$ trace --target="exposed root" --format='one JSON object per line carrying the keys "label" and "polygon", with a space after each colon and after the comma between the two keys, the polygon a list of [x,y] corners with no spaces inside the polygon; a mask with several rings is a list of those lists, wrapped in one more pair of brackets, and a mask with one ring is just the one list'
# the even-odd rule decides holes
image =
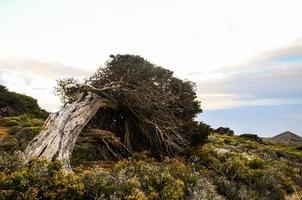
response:
{"label": "exposed root", "polygon": [[123,158],[132,154],[132,151],[123,144],[117,136],[113,133],[109,131],[97,129],[87,129],[83,134],[82,138],[80,139],[84,142],[90,142],[94,144],[98,150],[102,159],[110,161],[113,160],[120,160]]}

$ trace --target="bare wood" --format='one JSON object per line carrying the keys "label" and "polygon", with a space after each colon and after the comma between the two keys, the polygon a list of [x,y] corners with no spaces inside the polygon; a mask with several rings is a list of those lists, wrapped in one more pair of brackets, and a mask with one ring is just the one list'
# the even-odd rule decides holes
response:
{"label": "bare wood", "polygon": [[94,129],[86,129],[84,133],[82,140],[87,141],[93,142],[98,144],[97,147],[103,159],[107,160],[111,160],[115,159],[119,160],[122,159],[123,155],[131,155],[132,153],[131,149],[127,148],[115,134],[111,132],[106,130]]}
{"label": "bare wood", "polygon": [[107,99],[100,98],[98,95],[88,92],[88,94],[82,99],[73,103],[68,105],[60,111],[56,113],[51,114],[46,121],[41,131],[26,148],[25,153],[26,159],[28,162],[35,158],[46,158],[50,160],[61,160],[66,170],[71,170],[70,161],[71,155],[77,140],[81,131],[96,113],[100,107],[107,107],[116,108],[117,105]]}

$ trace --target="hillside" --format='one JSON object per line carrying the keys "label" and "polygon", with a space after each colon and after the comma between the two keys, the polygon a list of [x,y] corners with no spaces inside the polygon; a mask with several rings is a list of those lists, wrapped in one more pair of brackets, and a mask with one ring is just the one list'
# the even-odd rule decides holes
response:
{"label": "hillside", "polygon": [[[255,200],[300,200],[302,195],[302,151],[294,146],[280,144],[260,140],[257,135],[249,134],[238,136],[230,134],[230,130],[219,132],[204,125],[197,129],[195,134],[206,132],[211,134],[206,136],[203,143],[193,143],[189,145],[181,152],[177,154],[161,154],[144,149],[125,156],[120,156],[116,159],[108,159],[111,154],[116,155],[113,145],[117,143],[118,138],[107,135],[107,139],[112,139],[112,143],[107,143],[105,137],[98,138],[90,137],[85,131],[80,134],[72,153],[71,166],[72,172],[66,171],[61,161],[55,160],[36,159],[26,162],[24,154],[25,149],[33,139],[41,130],[45,120],[44,111],[40,109],[33,98],[8,91],[2,86],[2,94],[6,95],[2,100],[10,112],[4,112],[4,117],[0,117],[0,199],[80,199],[95,200],[106,199],[111,200],[115,199],[128,200],[182,200],[244,200],[248,199]],[[299,141],[300,137],[292,133],[287,132],[274,137],[275,141],[286,141],[290,144]],[[48,144],[54,141],[45,140]],[[16,113],[15,116],[7,116]]]}
{"label": "hillside", "polygon": [[270,138],[268,138],[265,140],[280,144],[289,145],[298,146],[302,146],[302,137],[299,136],[289,131],[287,131],[280,134]]}
{"label": "hillside", "polygon": [[32,98],[32,97],[17,93],[8,91],[4,86],[0,85],[0,117],[14,116],[23,114],[27,114],[40,118],[45,118],[49,115],[48,114],[45,110],[41,109],[38,104],[36,99]]}
{"label": "hillside", "polygon": [[119,161],[110,161],[99,160],[98,155],[92,149],[89,143],[78,140],[73,156],[73,169],[75,173],[65,173],[60,163],[40,160],[34,160],[29,164],[25,164],[20,153],[13,153],[19,150],[23,150],[41,128],[44,121],[27,116],[23,116],[0,118],[0,126],[4,127],[8,134],[3,141],[0,141],[0,199],[28,199],[40,197],[48,199],[176,199],[184,199],[201,200],[205,199],[220,200],[227,199],[234,200],[253,199],[276,200],[280,199],[298,200],[302,190],[302,152],[294,148],[281,145],[255,141],[241,137],[212,133],[209,137],[206,144],[188,149],[186,154],[173,157],[166,157],[159,160],[151,157],[149,152],[141,152]]}

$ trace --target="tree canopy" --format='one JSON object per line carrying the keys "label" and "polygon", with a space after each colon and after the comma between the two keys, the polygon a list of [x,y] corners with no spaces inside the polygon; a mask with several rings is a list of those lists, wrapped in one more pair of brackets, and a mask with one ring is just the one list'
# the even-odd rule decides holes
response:
{"label": "tree canopy", "polygon": [[112,55],[108,61],[102,66],[91,76],[86,79],[83,84],[73,78],[59,80],[56,92],[60,95],[64,105],[77,101],[87,95],[87,92],[92,92],[116,104],[116,108],[101,108],[87,125],[86,129],[98,129],[111,132],[120,142],[124,146],[130,151],[135,150],[149,150],[154,153],[161,154],[173,154],[183,151],[189,143],[203,142],[206,138],[209,129],[203,128],[205,125],[194,120],[197,114],[201,112],[200,103],[197,99],[195,89],[195,85],[192,81],[182,80],[173,76],[173,72],[151,63],[140,56],[130,55]]}

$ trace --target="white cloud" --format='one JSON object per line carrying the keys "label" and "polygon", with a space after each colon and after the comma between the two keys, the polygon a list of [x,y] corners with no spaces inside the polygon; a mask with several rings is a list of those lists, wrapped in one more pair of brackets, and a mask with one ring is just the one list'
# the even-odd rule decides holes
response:
{"label": "white cloud", "polygon": [[[8,1],[4,7],[0,1],[0,65],[0,81],[4,82],[12,89],[38,98],[44,108],[55,110],[58,106],[58,102],[51,92],[57,78],[64,76],[81,76],[93,71],[108,58],[110,54],[125,53],[141,55],[154,63],[175,71],[177,76],[198,82],[198,95],[211,94],[216,97],[206,97],[206,107],[211,109],[237,105],[266,104],[270,102],[284,102],[282,97],[261,96],[260,98],[256,95],[263,95],[263,90],[257,85],[267,83],[271,86],[286,76],[300,77],[300,65],[286,64],[272,63],[271,58],[284,53],[295,54],[302,49],[297,45],[289,46],[293,43],[302,43],[299,39],[302,35],[302,1],[298,0],[191,0],[187,1],[173,0],[156,0],[150,1],[132,0],[128,1],[116,0],[110,1],[86,0],[53,0],[49,1],[29,0],[25,1]],[[256,99],[242,100],[234,99],[234,95],[254,95]],[[283,91],[291,87],[297,89],[291,91],[296,92],[298,87],[287,84],[279,85]],[[218,98],[215,94],[228,94]],[[276,82],[263,81],[269,78]],[[278,53],[274,49],[281,49]]]}
{"label": "white cloud", "polygon": [[49,111],[58,111],[60,103],[58,97],[54,95],[53,90],[57,80],[64,77],[69,76],[73,76],[78,78],[82,78],[91,73],[85,70],[63,65],[58,63],[47,63],[33,60],[25,59],[9,58],[11,59],[0,59],[0,84],[7,86],[10,90],[14,91],[31,96],[37,99],[40,106],[45,109]]}
{"label": "white cloud", "polygon": [[[282,49],[278,49],[274,51],[264,53],[255,58],[255,59],[237,66],[221,68],[220,70],[213,71],[211,77],[215,77],[217,75],[224,78],[216,79],[199,79],[197,84],[199,97],[203,103],[203,107],[208,110],[215,109],[223,109],[247,106],[252,106],[283,105],[302,104],[302,45],[301,41]],[[197,72],[194,74],[189,74],[188,76],[193,78],[200,77],[205,73],[201,72]]]}
{"label": "white cloud", "polygon": [[156,63],[174,70],[179,76],[188,71],[192,72],[200,70],[209,71],[228,65],[239,64],[262,52],[286,46],[297,39],[302,34],[302,2],[298,0],[231,0],[227,1],[221,0],[198,0],[182,1],[172,0],[162,1],[158,0],[150,1],[133,0],[127,1],[99,1],[95,0],[87,1],[54,0],[50,1],[29,0],[25,2],[18,1],[13,3],[0,13],[0,54],[7,56],[27,57],[50,62],[59,62],[78,67],[88,67],[92,69],[105,61],[109,54],[124,53],[140,54]]}
{"label": "white cloud", "polygon": [[[210,95],[199,95],[199,99],[201,100],[202,104],[202,108],[206,110],[212,110],[229,109],[241,107],[254,106],[265,106],[284,105],[300,105],[302,104],[302,100],[300,99],[293,99],[271,98],[245,98],[244,95],[240,94],[236,95],[232,94],[218,95],[212,94]],[[250,96],[252,95],[248,95],[246,96]]]}

